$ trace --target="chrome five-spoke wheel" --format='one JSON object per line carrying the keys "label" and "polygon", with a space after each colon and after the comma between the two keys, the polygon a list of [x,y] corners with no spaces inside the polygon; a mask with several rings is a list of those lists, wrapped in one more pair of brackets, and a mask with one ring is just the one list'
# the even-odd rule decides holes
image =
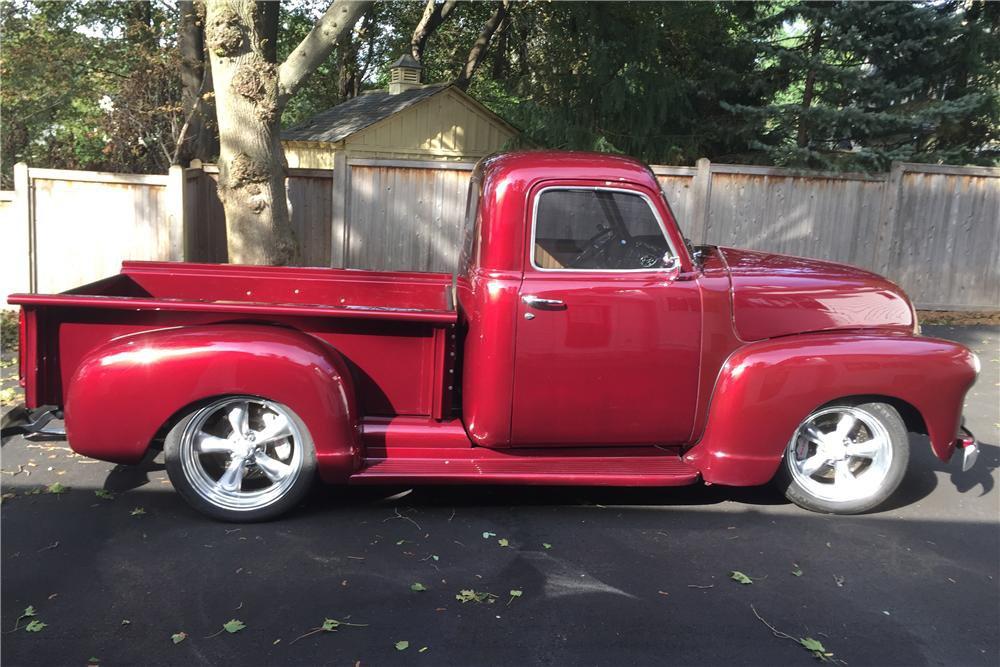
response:
{"label": "chrome five-spoke wheel", "polygon": [[854,513],[868,510],[885,500],[900,483],[908,457],[908,446],[905,426],[894,408],[886,403],[869,403],[861,405],[840,405],[825,407],[809,415],[799,426],[788,444],[785,454],[784,476],[787,496],[801,506],[818,511],[842,513]]}
{"label": "chrome five-spoke wheel", "polygon": [[300,498],[314,466],[314,453],[304,425],[290,409],[279,403],[258,397],[230,396],[196,409],[179,422],[166,438],[165,451],[168,471],[174,484],[186,499],[198,509],[214,517],[229,520],[257,520],[278,514]]}

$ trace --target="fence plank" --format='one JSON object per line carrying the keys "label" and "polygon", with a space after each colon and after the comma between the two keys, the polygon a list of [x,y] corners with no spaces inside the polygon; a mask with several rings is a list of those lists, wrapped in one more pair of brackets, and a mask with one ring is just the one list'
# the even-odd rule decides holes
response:
{"label": "fence plank", "polygon": [[[905,288],[920,307],[1000,309],[1000,169],[898,163],[889,174],[843,174],[740,165],[717,165],[701,159],[696,167],[652,167],[683,232],[696,242],[738,246],[851,263],[885,274]],[[217,192],[218,168],[208,164],[161,176],[140,176],[15,167],[16,194],[0,198],[0,221],[4,228],[24,231],[24,273],[28,288],[47,291],[62,289],[115,272],[121,259],[179,259],[177,229],[170,219],[183,218],[184,259],[200,261],[226,261],[225,217]],[[291,169],[287,181],[291,216],[307,265],[396,270],[451,271],[456,260],[472,163],[346,158],[341,152],[333,170]]]}

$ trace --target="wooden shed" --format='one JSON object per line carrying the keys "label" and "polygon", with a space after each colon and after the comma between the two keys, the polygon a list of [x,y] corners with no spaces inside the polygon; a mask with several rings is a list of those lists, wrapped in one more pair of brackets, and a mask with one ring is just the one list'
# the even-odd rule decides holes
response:
{"label": "wooden shed", "polygon": [[420,83],[420,65],[407,54],[391,65],[389,90],[370,91],[320,113],[300,124],[283,132],[282,141],[289,167],[324,169],[333,169],[335,155],[342,151],[349,158],[372,158],[459,161],[473,161],[509,146],[520,132],[458,87],[447,83],[426,85]]}

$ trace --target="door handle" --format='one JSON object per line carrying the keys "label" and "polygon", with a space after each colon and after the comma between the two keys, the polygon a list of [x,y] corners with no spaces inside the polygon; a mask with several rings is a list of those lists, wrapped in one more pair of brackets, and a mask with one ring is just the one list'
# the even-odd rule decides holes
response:
{"label": "door handle", "polygon": [[522,298],[523,303],[530,307],[542,310],[564,310],[568,307],[566,305],[562,300],[541,298],[534,295],[524,295]]}

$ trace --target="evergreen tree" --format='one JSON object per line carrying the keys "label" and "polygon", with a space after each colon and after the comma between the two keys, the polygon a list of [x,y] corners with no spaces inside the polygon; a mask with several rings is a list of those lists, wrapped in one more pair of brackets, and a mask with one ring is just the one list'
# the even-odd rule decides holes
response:
{"label": "evergreen tree", "polygon": [[1000,102],[998,74],[997,5],[976,1],[932,4],[888,2],[800,2],[784,6],[756,23],[757,40],[764,57],[751,85],[771,101],[763,106],[725,104],[743,123],[746,135],[754,137],[749,143],[747,156],[753,161],[816,168],[883,170],[894,160],[988,164],[996,159]]}

